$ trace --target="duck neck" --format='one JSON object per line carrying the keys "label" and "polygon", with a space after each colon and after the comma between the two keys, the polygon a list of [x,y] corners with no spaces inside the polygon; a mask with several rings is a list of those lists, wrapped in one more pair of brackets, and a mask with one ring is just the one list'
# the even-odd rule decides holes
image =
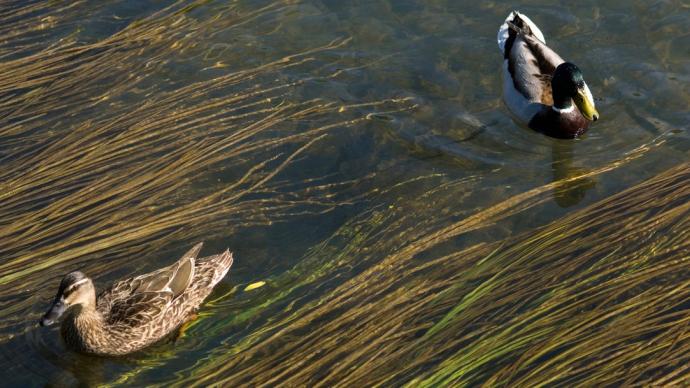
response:
{"label": "duck neck", "polygon": [[98,350],[104,346],[101,342],[109,338],[104,327],[104,320],[101,314],[92,306],[79,305],[72,308],[63,321],[61,328],[61,334],[68,346],[78,351],[89,353],[98,353]]}
{"label": "duck neck", "polygon": [[552,84],[553,105],[552,107],[556,112],[563,113],[571,112],[574,108],[572,98],[568,96],[561,90],[555,85]]}

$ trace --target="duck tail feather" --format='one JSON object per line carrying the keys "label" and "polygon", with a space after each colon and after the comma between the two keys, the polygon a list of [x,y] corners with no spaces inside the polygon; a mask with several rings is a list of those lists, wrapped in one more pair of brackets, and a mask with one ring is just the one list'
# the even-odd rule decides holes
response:
{"label": "duck tail feather", "polygon": [[517,34],[521,34],[529,36],[533,36],[543,43],[545,43],[545,39],[543,34],[537,25],[527,16],[517,11],[512,11],[507,17],[504,22],[500,27],[498,31],[497,38],[498,45],[505,57],[512,46],[512,42]]}

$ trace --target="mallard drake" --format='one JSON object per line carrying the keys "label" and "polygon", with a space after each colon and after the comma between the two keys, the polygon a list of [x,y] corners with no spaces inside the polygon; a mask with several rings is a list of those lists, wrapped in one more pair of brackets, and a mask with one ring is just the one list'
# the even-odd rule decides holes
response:
{"label": "mallard drake", "polygon": [[141,349],[161,339],[186,322],[215,286],[228,272],[233,262],[233,255],[227,250],[220,254],[199,259],[195,259],[203,246],[200,242],[173,264],[150,273],[117,282],[96,296],[95,288],[92,280],[80,272],[71,272],[62,279],[56,296],[50,308],[40,321],[41,326],[47,326],[54,323],[65,313],[61,326],[61,334],[67,345],[77,351],[85,353],[106,356],[124,355]]}
{"label": "mallard drake", "polygon": [[556,138],[573,138],[585,133],[591,121],[596,121],[599,117],[592,95],[577,66],[564,60],[545,44],[545,39],[540,29],[526,16],[514,10],[499,28],[497,40],[504,57],[503,71],[504,81],[504,99],[508,107],[517,118],[532,129]]}

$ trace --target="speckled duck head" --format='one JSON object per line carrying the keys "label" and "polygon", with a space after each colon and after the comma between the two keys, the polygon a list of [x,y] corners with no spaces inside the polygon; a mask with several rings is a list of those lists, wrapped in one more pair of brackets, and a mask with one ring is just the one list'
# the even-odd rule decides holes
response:
{"label": "speckled duck head", "polygon": [[95,288],[91,279],[86,276],[81,272],[77,271],[68,274],[62,279],[56,296],[48,311],[44,315],[39,322],[41,326],[49,326],[57,322],[62,315],[68,310],[73,307],[90,308],[95,308],[96,304],[96,299]]}

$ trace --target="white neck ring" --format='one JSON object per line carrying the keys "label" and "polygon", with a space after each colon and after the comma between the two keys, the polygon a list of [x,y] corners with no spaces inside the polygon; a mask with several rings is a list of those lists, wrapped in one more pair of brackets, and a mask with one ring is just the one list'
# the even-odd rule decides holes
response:
{"label": "white neck ring", "polygon": [[564,113],[570,113],[574,111],[575,107],[572,103],[569,107],[565,108],[557,108],[556,106],[552,106],[552,108],[555,112],[563,114]]}

